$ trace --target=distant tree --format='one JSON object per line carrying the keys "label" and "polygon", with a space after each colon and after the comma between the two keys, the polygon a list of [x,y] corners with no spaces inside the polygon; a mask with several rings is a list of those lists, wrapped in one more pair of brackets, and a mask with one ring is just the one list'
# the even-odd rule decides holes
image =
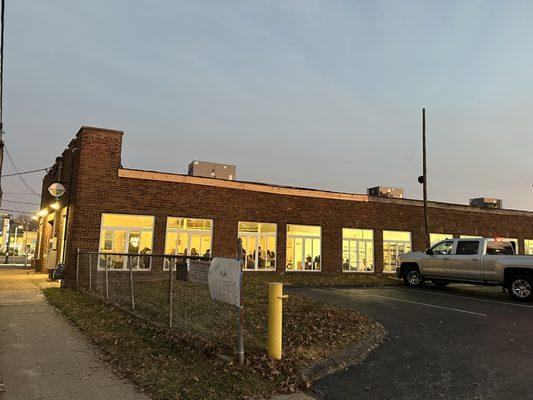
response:
{"label": "distant tree", "polygon": [[29,216],[24,214],[19,214],[13,217],[13,219],[12,225],[11,225],[13,230],[15,226],[17,226],[21,225],[24,226],[24,230],[31,231],[35,231],[38,229],[38,225],[37,221],[33,219]]}

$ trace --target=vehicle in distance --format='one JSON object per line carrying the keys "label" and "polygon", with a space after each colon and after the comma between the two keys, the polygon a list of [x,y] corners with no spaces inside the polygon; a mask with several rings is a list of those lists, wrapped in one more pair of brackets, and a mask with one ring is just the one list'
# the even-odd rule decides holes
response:
{"label": "vehicle in distance", "polygon": [[440,241],[424,252],[413,252],[401,254],[398,261],[397,276],[404,281],[406,285],[414,287],[421,286],[427,280],[431,280],[436,286],[444,286],[451,282],[503,286],[515,300],[524,301],[530,301],[533,296],[533,256],[523,255],[517,255],[512,242],[495,238],[461,239],[456,238]]}

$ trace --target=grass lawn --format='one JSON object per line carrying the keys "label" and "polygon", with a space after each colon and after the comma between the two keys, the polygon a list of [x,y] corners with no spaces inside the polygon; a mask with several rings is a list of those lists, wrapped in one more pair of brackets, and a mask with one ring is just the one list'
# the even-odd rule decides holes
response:
{"label": "grass lawn", "polygon": [[[303,284],[309,274],[245,274],[244,297],[245,321],[244,328],[246,364],[241,367],[232,362],[225,361],[216,356],[218,346],[223,350],[224,343],[232,348],[235,335],[234,310],[207,300],[206,286],[185,283],[174,286],[174,323],[185,332],[194,331],[196,335],[171,337],[163,331],[111,307],[89,295],[68,289],[49,288],[44,290],[47,299],[54,305],[96,345],[118,374],[127,378],[155,399],[220,399],[268,397],[274,393],[290,392],[306,387],[307,383],[300,380],[298,371],[311,363],[343,349],[360,339],[376,325],[373,321],[354,311],[339,309],[293,294],[284,303],[283,328],[283,359],[279,361],[266,358],[267,308],[267,282],[285,280],[293,284]],[[143,283],[135,286],[136,310],[144,316],[161,323],[168,320],[168,287],[163,283]],[[391,279],[358,274],[361,280],[357,283],[367,285],[388,284]],[[199,346],[202,336],[211,334],[211,346]],[[112,294],[124,294],[123,305],[127,306],[128,290],[112,290]],[[328,284],[335,284],[336,277]]]}

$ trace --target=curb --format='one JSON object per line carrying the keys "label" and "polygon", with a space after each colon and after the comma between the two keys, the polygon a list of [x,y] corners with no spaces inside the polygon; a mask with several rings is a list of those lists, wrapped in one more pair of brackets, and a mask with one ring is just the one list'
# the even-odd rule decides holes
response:
{"label": "curb", "polygon": [[346,368],[357,364],[364,360],[371,351],[381,344],[387,335],[385,328],[380,324],[376,323],[376,328],[370,332],[360,341],[353,346],[307,367],[301,372],[301,376],[305,381],[312,382],[316,381],[326,376]]}

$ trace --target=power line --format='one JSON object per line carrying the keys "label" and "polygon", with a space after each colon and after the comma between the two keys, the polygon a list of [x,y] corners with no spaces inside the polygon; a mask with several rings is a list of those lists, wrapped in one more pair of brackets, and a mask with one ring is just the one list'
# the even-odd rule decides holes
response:
{"label": "power line", "polygon": [[[5,147],[5,151],[7,155],[11,165],[14,171],[18,174],[18,170],[8,149],[6,145]],[[31,192],[37,195],[39,194],[31,188],[27,183],[22,176],[23,175],[17,175],[18,177],[27,189]]]}
{"label": "power line", "polygon": [[2,202],[17,204],[33,205],[40,206],[40,204],[39,203],[35,203],[19,201],[10,200],[2,199]]}
{"label": "power line", "polygon": [[33,173],[43,171],[48,171],[49,168],[40,168],[42,169],[38,169],[26,171],[15,173],[1,175],[1,177],[8,177],[21,175]]}
{"label": "power line", "polygon": [[0,211],[15,213],[19,213],[24,214],[33,215],[36,213],[24,211],[18,210],[8,209],[0,208]]}
{"label": "power line", "polygon": [[24,192],[3,192],[3,194],[14,195],[28,195],[41,197],[40,196],[39,194]]}

